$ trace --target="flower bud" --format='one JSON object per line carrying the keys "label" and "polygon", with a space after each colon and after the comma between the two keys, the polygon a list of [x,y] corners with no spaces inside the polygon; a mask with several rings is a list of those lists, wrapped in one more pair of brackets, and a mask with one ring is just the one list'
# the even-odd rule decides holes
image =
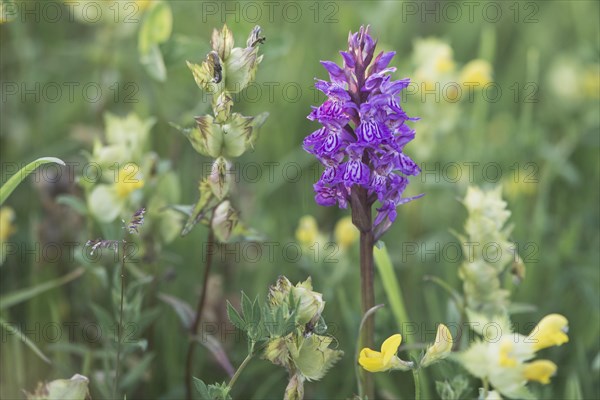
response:
{"label": "flower bud", "polygon": [[234,41],[232,33],[226,25],[224,25],[221,31],[214,29],[212,34],[211,43],[212,49],[217,53],[221,60],[226,60],[229,56],[234,45]]}
{"label": "flower bud", "polygon": [[223,133],[219,124],[215,124],[213,117],[209,115],[196,117],[197,129],[193,129],[188,131],[183,131],[195,150],[201,154],[216,158],[220,156],[221,151],[223,144]]}
{"label": "flower bud", "polygon": [[290,356],[288,347],[286,341],[286,337],[279,337],[273,339],[269,341],[263,353],[263,357],[268,360],[272,363],[289,369],[290,363]]}
{"label": "flower bud", "polygon": [[320,317],[325,305],[321,294],[312,290],[311,278],[309,277],[306,281],[299,283],[291,289],[293,295],[294,301],[299,302],[298,314],[296,319],[298,324],[304,325],[308,323],[316,323]]}
{"label": "flower bud", "polygon": [[289,305],[289,297],[292,287],[293,287],[290,281],[284,276],[279,276],[277,281],[274,285],[270,286],[268,298],[271,305],[277,307],[285,307],[288,312],[293,305]]}
{"label": "flower bud", "polygon": [[443,324],[439,324],[437,330],[435,341],[433,345],[429,346],[423,358],[420,363],[422,367],[426,367],[436,362],[445,358],[450,354],[453,344],[453,339],[451,334],[448,328]]}
{"label": "flower bud", "polygon": [[83,400],[90,396],[89,395],[88,386],[89,382],[88,378],[82,375],[76,374],[70,379],[58,379],[45,384],[40,383],[34,393],[26,393],[27,400],[58,399],[64,399]]}
{"label": "flower bud", "polygon": [[236,210],[232,208],[229,201],[222,201],[216,208],[212,220],[212,228],[217,239],[221,242],[226,242],[230,237],[233,230],[236,226],[238,221],[238,215]]}
{"label": "flower bud", "polygon": [[211,169],[211,173],[209,177],[209,182],[211,189],[212,193],[221,201],[228,193],[230,188],[231,178],[230,171],[231,167],[231,163],[223,157],[218,157],[214,162]]}
{"label": "flower bud", "polygon": [[294,374],[290,379],[286,388],[284,395],[284,400],[302,400],[304,397],[304,377],[300,374]]}
{"label": "flower bud", "polygon": [[222,142],[222,150],[219,155],[222,155],[228,158],[239,157],[248,149],[253,147],[254,142],[258,135],[258,131],[266,119],[269,113],[262,113],[255,117],[246,117],[234,112],[228,121],[220,126],[223,133]]}
{"label": "flower bud", "polygon": [[213,103],[213,109],[215,117],[215,121],[218,123],[223,123],[229,119],[231,114],[231,110],[233,103],[231,96],[227,92],[223,92],[217,97],[216,97]]}
{"label": "flower bud", "polygon": [[258,47],[248,47],[246,48],[236,48],[232,49],[230,56],[225,62],[225,66],[224,67],[226,79],[225,86],[227,91],[231,93],[238,93],[247,86],[250,82],[254,80],[258,64],[262,61],[262,56],[258,56]]}

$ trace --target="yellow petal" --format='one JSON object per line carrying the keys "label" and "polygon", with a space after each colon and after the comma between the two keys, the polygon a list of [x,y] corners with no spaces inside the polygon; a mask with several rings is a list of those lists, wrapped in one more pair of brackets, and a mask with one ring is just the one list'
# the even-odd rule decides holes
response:
{"label": "yellow petal", "polygon": [[15,213],[13,209],[9,207],[5,206],[5,207],[0,208],[0,242],[3,242],[7,240],[9,236],[13,234],[16,230],[13,224],[13,220],[15,219]]}
{"label": "yellow petal", "polygon": [[514,347],[513,343],[509,341],[506,341],[500,344],[499,361],[500,366],[505,367],[515,367],[517,364],[517,359],[512,355],[513,347]]}
{"label": "yellow petal", "polygon": [[136,164],[132,163],[127,163],[118,173],[117,180],[115,183],[115,187],[117,195],[122,199],[126,198],[132,192],[143,187],[144,185],[144,180],[139,177],[139,168]]}
{"label": "yellow petal", "polygon": [[317,240],[319,232],[316,219],[310,215],[306,215],[301,218],[299,222],[299,225],[295,232],[297,241],[302,245],[307,246],[311,246],[315,244]]}
{"label": "yellow petal", "polygon": [[334,231],[334,237],[341,249],[345,249],[349,247],[356,242],[359,238],[360,234],[357,228],[352,224],[352,218],[348,216],[341,219],[337,222]]}
{"label": "yellow petal", "polygon": [[451,334],[448,328],[443,324],[439,324],[438,327],[434,344],[428,347],[426,353],[421,362],[421,366],[425,367],[433,363],[446,357],[450,354],[453,344],[453,339]]}
{"label": "yellow petal", "polygon": [[384,365],[389,366],[391,361],[392,357],[396,355],[398,348],[401,344],[402,338],[400,334],[395,334],[386,339],[383,343],[381,347],[381,351],[383,355],[383,361]]}
{"label": "yellow petal", "polygon": [[533,330],[528,337],[528,342],[533,343],[533,347],[535,351],[553,346],[557,346],[562,344],[568,342],[568,337],[566,333],[568,330],[568,320],[563,316],[559,314],[550,314],[543,318]]}
{"label": "yellow petal", "polygon": [[360,353],[358,362],[364,369],[370,372],[378,372],[385,371],[386,369],[383,363],[382,353],[367,348],[363,348]]}
{"label": "yellow petal", "polygon": [[523,371],[523,375],[526,380],[539,382],[543,384],[548,384],[550,381],[550,377],[554,375],[557,369],[557,365],[548,360],[537,360],[527,364],[526,363]]}
{"label": "yellow petal", "polygon": [[488,61],[477,59],[471,61],[464,66],[461,72],[460,81],[466,84],[477,84],[480,86],[484,86],[491,82],[492,78],[492,68]]}

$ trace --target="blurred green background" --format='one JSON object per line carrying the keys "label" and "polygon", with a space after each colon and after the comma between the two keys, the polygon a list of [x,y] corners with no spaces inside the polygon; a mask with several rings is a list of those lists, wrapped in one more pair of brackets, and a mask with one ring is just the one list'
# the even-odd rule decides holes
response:
{"label": "blurred green background", "polygon": [[[528,268],[525,280],[513,289],[512,301],[536,306],[513,317],[518,331],[525,334],[542,316],[556,311],[569,318],[570,342],[543,355],[560,366],[550,385],[533,387],[540,398],[600,398],[600,350],[599,109],[600,3],[593,1],[452,2],[404,2],[400,1],[290,2],[227,2],[172,1],[173,33],[160,47],[166,69],[166,79],[160,82],[143,67],[138,54],[138,29],[146,11],[121,4],[119,17],[109,14],[97,22],[71,17],[66,4],[41,2],[3,2],[4,21],[0,26],[1,104],[0,149],[3,183],[13,172],[12,166],[43,156],[54,156],[84,165],[83,151],[91,152],[93,138],[102,134],[104,112],[158,119],[151,132],[152,149],[163,159],[170,159],[181,186],[181,204],[196,201],[197,183],[209,160],[198,155],[168,122],[191,127],[194,116],[209,113],[209,98],[196,86],[185,61],[201,62],[209,51],[211,31],[226,22],[241,46],[254,25],[260,24],[267,39],[254,86],[241,93],[234,109],[246,115],[270,112],[254,150],[237,159],[239,168],[254,162],[263,167],[260,179],[240,179],[235,198],[243,220],[272,242],[295,243],[294,232],[302,215],[315,215],[322,232],[329,233],[348,211],[316,206],[312,196],[317,164],[301,147],[303,138],[318,127],[305,116],[323,99],[311,88],[315,78],[327,78],[318,60],[342,61],[337,51],[345,49],[348,32],[369,23],[381,49],[395,50],[395,78],[415,77],[422,61],[414,55],[420,39],[435,38],[451,48],[456,71],[475,58],[489,61],[498,94],[476,92],[473,100],[447,101],[442,94],[408,94],[403,105],[409,115],[422,117],[414,125],[418,136],[405,150],[429,173],[413,178],[406,195],[426,194],[424,198],[400,207],[398,220],[383,239],[389,248],[411,321],[419,326],[412,341],[426,343],[432,341],[437,323],[453,320],[453,309],[447,293],[422,278],[433,274],[461,291],[457,271],[461,261],[445,257],[443,249],[457,240],[449,230],[461,231],[467,213],[457,199],[463,197],[468,183],[489,187],[502,182],[514,229],[512,235]],[[4,330],[1,345],[0,398],[23,398],[21,389],[32,391],[37,383],[81,373],[89,377],[92,398],[102,397],[94,385],[102,377],[92,351],[101,344],[69,339],[64,323],[77,323],[77,329],[96,320],[92,305],[111,307],[110,290],[104,290],[97,275],[88,272],[75,281],[0,311],[4,320],[21,327],[52,361],[50,366]],[[345,356],[321,382],[307,383],[306,398],[349,398],[355,391],[353,358],[360,299],[356,247],[334,264],[286,256],[279,246],[271,259],[264,254],[258,261],[216,258],[210,303],[215,321],[224,321],[224,300],[238,301],[240,290],[265,299],[268,287],[282,273],[295,282],[312,274],[315,290],[325,293],[325,316]],[[127,398],[181,398],[187,337],[175,312],[156,295],[163,292],[195,304],[201,285],[205,228],[197,226],[192,233],[165,246],[150,266],[137,265],[154,279],[145,293],[143,309],[157,310],[150,323],[135,336],[148,339],[147,351],[153,354],[128,391]],[[36,243],[82,243],[100,234],[90,217],[79,217],[55,200],[58,194],[82,195],[74,179],[63,179],[58,186],[30,177],[5,204],[15,210],[17,231],[7,240],[28,251],[8,255],[0,270],[0,295],[46,282],[78,268],[79,260],[64,257],[52,262],[35,250]],[[249,365],[234,389],[234,398],[280,398],[287,382],[285,372],[261,359]],[[410,373],[378,374],[377,384],[387,398],[413,397]],[[196,351],[195,374],[208,382],[227,379],[205,347]],[[377,312],[376,343],[398,330],[389,309]],[[435,397],[434,382],[452,376],[457,369],[450,362],[426,371],[430,397]],[[246,343],[231,336],[221,338],[234,367],[243,360]],[[63,327],[63,337],[51,344],[40,330],[52,321]],[[388,302],[377,277],[376,302]],[[272,179],[268,178],[266,163],[278,162]],[[132,353],[127,368],[132,368],[144,357]],[[417,244],[417,254],[405,252],[407,242]],[[333,285],[332,277],[342,267],[342,279]],[[298,180],[293,178],[297,165],[302,168]],[[457,164],[461,179],[454,178]]]}

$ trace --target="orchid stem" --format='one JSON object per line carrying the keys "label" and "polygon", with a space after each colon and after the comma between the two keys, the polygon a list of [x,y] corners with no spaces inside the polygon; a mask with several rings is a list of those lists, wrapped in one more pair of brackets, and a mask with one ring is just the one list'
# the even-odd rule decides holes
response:
{"label": "orchid stem", "polygon": [[[374,260],[373,256],[374,238],[372,226],[372,219],[371,206],[368,201],[366,190],[355,186],[352,191],[351,199],[352,205],[352,216],[353,224],[360,230],[360,265],[361,287],[361,315],[364,315],[375,306],[374,297]],[[361,344],[360,348],[373,348],[374,338],[374,317],[366,318],[361,334]],[[372,375],[363,369],[361,375],[360,394],[362,398],[374,399],[374,385]]]}

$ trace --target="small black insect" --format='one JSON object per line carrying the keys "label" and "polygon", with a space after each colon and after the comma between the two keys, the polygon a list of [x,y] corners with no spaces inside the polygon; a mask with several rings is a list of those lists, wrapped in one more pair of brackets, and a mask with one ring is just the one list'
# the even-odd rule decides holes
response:
{"label": "small black insect", "polygon": [[260,26],[256,25],[258,26],[255,26],[247,42],[247,46],[250,47],[254,47],[258,44],[262,44],[266,41],[266,37],[262,36],[260,36],[261,30]]}
{"label": "small black insect", "polygon": [[213,80],[211,80],[215,83],[220,83],[222,79],[222,68],[218,54],[214,51],[212,51],[208,54],[207,58],[210,64],[212,65],[213,69]]}

